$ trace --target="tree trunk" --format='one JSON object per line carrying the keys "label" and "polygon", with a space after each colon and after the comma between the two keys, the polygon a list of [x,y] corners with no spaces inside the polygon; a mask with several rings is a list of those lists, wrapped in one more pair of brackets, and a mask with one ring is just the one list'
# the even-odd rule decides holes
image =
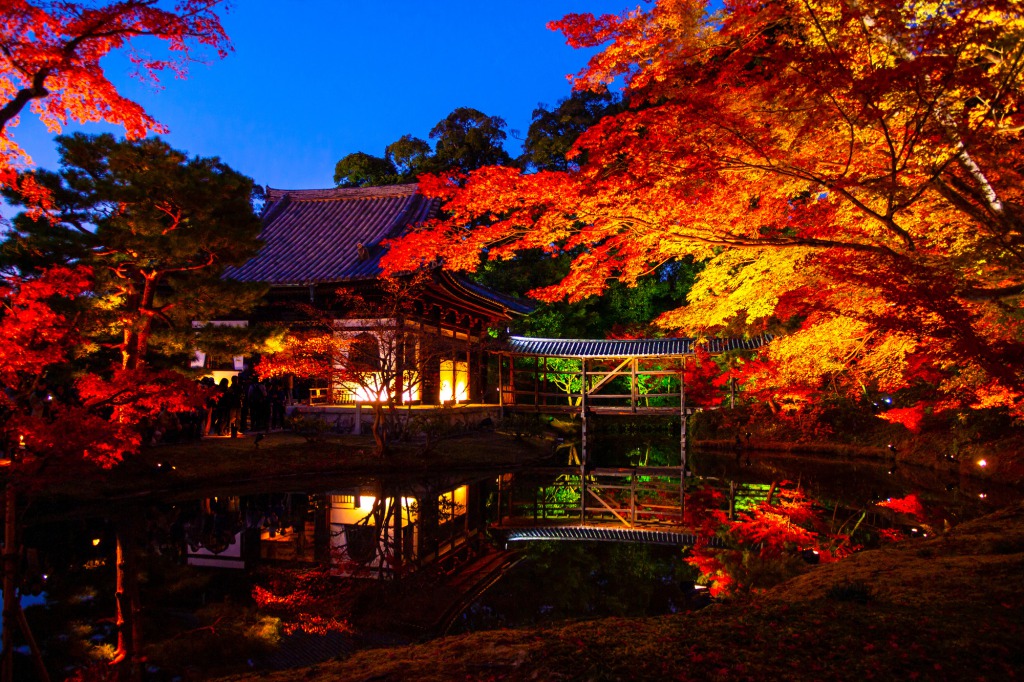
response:
{"label": "tree trunk", "polygon": [[381,458],[386,454],[388,442],[388,435],[384,415],[384,406],[379,402],[374,404],[374,420],[371,429],[375,441],[376,449],[376,455]]}
{"label": "tree trunk", "polygon": [[[134,523],[130,517],[122,515],[117,521],[116,542],[116,624],[118,631],[118,643],[113,664],[118,666],[118,675],[121,680],[140,680],[139,649],[141,645],[141,632],[139,620],[140,602],[137,584],[137,570],[134,548]],[[133,324],[126,323],[123,337],[122,368],[126,370],[139,369],[144,363],[152,325],[153,302],[155,295],[154,281],[147,276],[137,309],[140,314]]]}
{"label": "tree trunk", "polygon": [[13,633],[17,622],[16,613],[20,606],[16,588],[18,561],[15,538],[16,532],[15,518],[16,506],[16,494],[12,484],[8,483],[5,493],[5,514],[3,568],[3,596],[2,677],[3,682],[13,682]]}
{"label": "tree trunk", "polygon": [[140,680],[140,669],[138,653],[141,642],[141,632],[139,617],[139,601],[137,581],[137,567],[134,546],[134,520],[129,515],[118,519],[116,535],[116,624],[118,635],[118,643],[113,664],[118,666],[118,676],[120,680]]}

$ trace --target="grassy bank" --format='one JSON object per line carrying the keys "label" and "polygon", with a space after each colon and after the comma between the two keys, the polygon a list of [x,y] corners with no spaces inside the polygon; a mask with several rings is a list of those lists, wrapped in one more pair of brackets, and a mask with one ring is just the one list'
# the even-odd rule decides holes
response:
{"label": "grassy bank", "polygon": [[[511,680],[759,680],[763,679],[812,680],[914,679],[925,680],[1008,680],[1024,676],[1024,583],[1024,503],[959,526],[939,537],[861,553],[836,564],[821,566],[766,593],[718,605],[692,614],[642,619],[607,619],[532,630],[500,630],[445,638],[417,646],[363,651],[341,661],[259,677],[271,681],[504,679]],[[237,675],[230,680],[255,679]]]}

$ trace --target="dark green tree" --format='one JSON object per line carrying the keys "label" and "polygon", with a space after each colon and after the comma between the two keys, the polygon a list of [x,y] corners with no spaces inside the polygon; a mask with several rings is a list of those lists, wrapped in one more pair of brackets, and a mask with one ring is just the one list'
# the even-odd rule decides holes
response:
{"label": "dark green tree", "polygon": [[468,171],[490,165],[510,165],[512,160],[502,145],[507,136],[505,122],[501,117],[487,115],[473,108],[460,107],[436,124],[428,136],[435,141],[434,172],[453,169]]}
{"label": "dark green tree", "polygon": [[433,150],[427,141],[407,134],[386,147],[385,158],[393,164],[402,182],[414,182],[421,172],[431,172],[433,160]]}
{"label": "dark green tree", "polygon": [[[261,225],[252,203],[257,192],[252,181],[215,158],[190,157],[157,138],[120,142],[110,135],[91,136],[76,134],[57,138],[61,167],[58,172],[37,171],[36,180],[52,192],[54,205],[44,216],[30,210],[18,215],[0,247],[0,267],[23,272],[55,264],[79,263],[93,268],[92,329],[86,330],[96,341],[118,351],[123,369],[159,364],[163,358],[178,367],[195,342],[192,321],[212,319],[253,306],[263,289],[222,279],[225,266],[243,263],[258,251]],[[5,194],[11,203],[32,209],[25,198],[8,189]]]}
{"label": "dark green tree", "polygon": [[619,96],[608,91],[598,93],[588,90],[574,91],[570,97],[562,99],[553,111],[541,105],[533,111],[531,124],[523,145],[523,152],[516,160],[518,165],[528,171],[550,170],[566,171],[585,162],[585,152],[570,159],[568,154],[579,135],[597,123],[601,118],[618,113],[623,110],[624,106]]}
{"label": "dark green tree", "polygon": [[362,187],[398,184],[403,181],[393,162],[388,158],[377,157],[363,152],[356,152],[347,155],[337,162],[334,175],[334,181],[337,187]]}

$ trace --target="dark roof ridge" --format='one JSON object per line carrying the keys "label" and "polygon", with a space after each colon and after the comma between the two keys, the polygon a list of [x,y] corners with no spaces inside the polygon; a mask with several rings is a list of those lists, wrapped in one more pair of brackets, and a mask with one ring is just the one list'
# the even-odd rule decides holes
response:
{"label": "dark roof ridge", "polygon": [[272,202],[286,196],[295,201],[337,200],[405,196],[415,194],[418,190],[418,183],[411,184],[348,188],[300,189],[290,189],[266,188],[266,197],[268,202]]}
{"label": "dark roof ridge", "polygon": [[508,337],[504,351],[513,354],[545,357],[600,358],[647,357],[693,355],[697,346],[712,354],[738,350],[756,350],[773,340],[774,335],[766,332],[749,338],[731,337],[719,338],[683,337],[639,339],[552,339],[517,336]]}

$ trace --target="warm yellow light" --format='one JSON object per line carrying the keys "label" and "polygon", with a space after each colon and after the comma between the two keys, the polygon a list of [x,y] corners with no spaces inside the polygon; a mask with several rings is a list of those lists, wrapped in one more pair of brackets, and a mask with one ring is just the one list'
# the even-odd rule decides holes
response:
{"label": "warm yellow light", "polygon": [[977,462],[978,466],[984,468],[987,466],[987,461],[984,459],[979,459]]}
{"label": "warm yellow light", "polygon": [[101,541],[101,539],[99,538],[93,538],[92,540],[92,544],[94,547],[99,545]]}
{"label": "warm yellow light", "polygon": [[440,402],[444,403],[449,401],[462,402],[468,401],[468,363],[447,360],[441,362],[440,371],[440,379],[441,383],[439,395]]}
{"label": "warm yellow light", "polygon": [[[340,389],[353,402],[384,402],[388,400],[391,393],[385,385],[383,377],[378,373],[369,373],[360,379],[360,383],[345,382],[340,385]],[[414,373],[406,373],[403,384],[403,393],[402,397],[404,402],[412,402],[420,399],[418,380]]]}

